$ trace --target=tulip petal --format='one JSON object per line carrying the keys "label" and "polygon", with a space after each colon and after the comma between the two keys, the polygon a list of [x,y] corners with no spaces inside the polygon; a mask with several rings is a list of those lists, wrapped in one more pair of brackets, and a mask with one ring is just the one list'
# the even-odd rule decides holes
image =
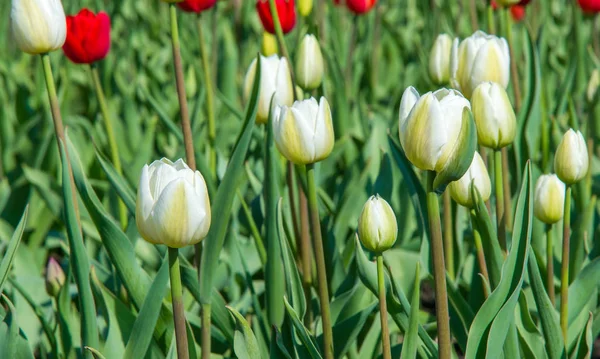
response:
{"label": "tulip petal", "polygon": [[289,106],[292,105],[294,97],[293,96],[293,90],[291,76],[287,59],[283,56],[278,63],[276,75],[274,79],[275,93],[275,98],[274,105],[285,105]]}
{"label": "tulip petal", "polygon": [[508,85],[509,64],[506,60],[505,54],[499,44],[499,41],[494,40],[490,40],[483,45],[479,50],[474,61],[469,82],[470,80],[470,88],[474,89],[481,83],[487,81],[498,83],[504,87]]}
{"label": "tulip petal", "polygon": [[149,219],[154,203],[149,183],[150,181],[149,169],[148,165],[145,165],[142,170],[138,187],[136,205],[136,225],[141,236],[147,241],[158,245],[159,241],[153,237],[156,232],[153,223]]}
{"label": "tulip petal", "polygon": [[327,158],[333,149],[334,145],[334,132],[331,112],[329,104],[325,98],[321,96],[317,111],[319,112],[315,114],[316,124],[314,135],[314,147],[315,155],[314,162],[317,162]]}
{"label": "tulip petal", "polygon": [[399,114],[399,128],[402,128],[415,104],[419,99],[419,94],[417,90],[412,86],[408,86],[405,90],[402,96],[400,105]]}

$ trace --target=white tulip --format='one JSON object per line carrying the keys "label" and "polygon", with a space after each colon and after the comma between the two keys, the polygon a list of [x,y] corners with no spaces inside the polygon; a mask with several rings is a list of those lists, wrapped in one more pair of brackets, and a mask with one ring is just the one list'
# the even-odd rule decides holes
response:
{"label": "white tulip", "polygon": [[313,98],[301,101],[295,101],[292,107],[282,106],[279,113],[275,116],[273,124],[273,134],[276,146],[283,156],[295,164],[311,164],[322,160],[329,156],[334,146],[334,133],[330,108],[329,104],[325,98],[321,97],[319,103]]}
{"label": "white tulip", "polygon": [[448,187],[452,198],[461,205],[470,208],[474,207],[475,199],[472,195],[472,186],[475,186],[479,193],[483,201],[487,201],[490,197],[491,193],[491,181],[484,162],[479,153],[475,152],[472,163],[466,173],[457,181],[451,182]]}
{"label": "white tulip", "polygon": [[204,179],[199,171],[192,171],[181,158],[174,163],[165,158],[143,167],[139,183],[136,207],[136,221],[138,229],[142,237],[149,242],[156,244],[164,244],[173,248],[179,248],[200,242],[208,233],[211,221],[211,211],[208,193]]}
{"label": "white tulip", "polygon": [[381,253],[393,246],[397,238],[398,229],[397,224],[396,217],[391,206],[386,201],[377,195],[369,197],[363,208],[358,224],[358,232],[359,238],[364,247],[373,252],[377,253]]}
{"label": "white tulip", "polygon": [[429,92],[420,97],[414,87],[409,87],[404,93],[400,105],[399,128],[400,142],[409,161],[422,170],[441,171],[447,162],[459,149],[455,146],[461,134],[463,112],[464,108],[470,109],[469,101],[458,92],[454,90],[441,89],[435,92]]}
{"label": "white tulip", "polygon": [[435,41],[430,54],[429,63],[429,74],[434,83],[440,85],[445,84],[449,81],[450,75],[450,59],[453,39],[447,34],[439,34]]}
{"label": "white tulip", "polygon": [[516,135],[516,116],[507,94],[504,88],[496,83],[492,82],[483,82],[475,88],[471,100],[473,116],[476,124],[478,139],[479,143],[483,146],[497,150],[512,143]]}
{"label": "white tulip", "polygon": [[552,224],[558,222],[563,217],[565,196],[565,184],[554,174],[549,174],[547,175],[541,175],[536,182],[534,197],[534,214],[538,219],[547,224]]}
{"label": "white tulip", "polygon": [[323,80],[324,67],[323,64],[323,58],[319,43],[316,37],[311,34],[306,34],[299,47],[296,63],[296,78],[299,86],[308,91],[318,88],[321,84]]}
{"label": "white tulip", "polygon": [[[293,101],[293,88],[288,62],[284,57],[280,58],[276,55],[265,57],[260,55],[261,67],[260,89],[256,119],[256,123],[267,123],[270,109],[271,99],[274,94],[273,106],[291,105]],[[245,102],[249,101],[251,94],[256,71],[256,59],[254,59],[250,65],[245,78],[244,91]]]}
{"label": "white tulip", "polygon": [[580,180],[584,178],[588,171],[589,161],[586,142],[581,132],[579,131],[575,132],[573,129],[569,129],[563,137],[555,153],[554,168],[558,178],[566,184],[570,185],[580,181]]}
{"label": "white tulip", "polygon": [[492,35],[489,35],[481,31],[477,31],[471,36],[465,39],[459,44],[458,39],[455,39],[452,49],[451,60],[451,81],[454,87],[458,89],[469,99],[474,90],[480,83],[488,81],[495,82],[506,88],[509,82],[510,58],[510,51],[506,39]]}
{"label": "white tulip", "polygon": [[11,17],[11,27],[14,40],[20,50],[30,54],[41,54],[56,50],[62,47],[66,39],[66,19],[62,4],[60,0],[12,0]]}

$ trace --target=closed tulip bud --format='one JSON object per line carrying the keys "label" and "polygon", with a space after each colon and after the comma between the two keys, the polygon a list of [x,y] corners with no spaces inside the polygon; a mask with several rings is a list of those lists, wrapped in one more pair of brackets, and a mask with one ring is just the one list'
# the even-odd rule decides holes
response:
{"label": "closed tulip bud", "polygon": [[447,34],[440,34],[436,39],[432,48],[429,60],[429,74],[434,83],[440,85],[448,83],[450,76],[450,59],[453,39]]}
{"label": "closed tulip bud", "polygon": [[308,17],[310,14],[312,10],[313,6],[313,0],[298,0],[298,10],[301,16],[304,17]]}
{"label": "closed tulip bud", "polygon": [[509,82],[510,57],[510,53],[507,41],[503,38],[500,38],[493,35],[489,35],[481,31],[477,31],[471,36],[462,41],[459,46],[458,38],[454,41],[451,54],[451,81],[454,87],[460,90],[467,98],[471,98],[471,94],[478,85],[485,81],[495,82],[506,88]]}
{"label": "closed tulip bud", "polygon": [[484,82],[477,86],[471,98],[472,111],[476,125],[478,140],[480,145],[497,150],[512,143],[516,135],[516,116],[507,94],[504,88],[496,83],[490,82]]}
{"label": "closed tulip bud", "polygon": [[558,178],[566,184],[570,185],[578,182],[585,177],[588,171],[589,161],[586,143],[584,138],[580,131],[575,132],[573,129],[569,129],[563,137],[555,153],[554,165],[554,169]]}
{"label": "closed tulip bud", "polygon": [[321,97],[319,103],[313,98],[301,101],[295,101],[292,107],[282,106],[278,114],[274,117],[273,128],[273,135],[276,146],[283,156],[295,164],[311,164],[322,160],[328,157],[332,150],[334,145],[334,135],[331,112],[329,104],[325,98]]}
{"label": "closed tulip bud", "polygon": [[67,16],[67,37],[63,49],[64,53],[72,62],[80,64],[90,64],[104,58],[107,54],[110,48],[110,17],[104,12],[99,12],[97,15],[89,10],[84,8],[76,16]]}
{"label": "closed tulip bud", "polygon": [[347,6],[349,10],[358,15],[366,13],[373,8],[376,2],[376,0],[345,0],[346,6]]}
{"label": "closed tulip bud", "polygon": [[207,235],[211,222],[211,211],[208,193],[204,179],[199,171],[193,171],[180,159],[174,163],[165,158],[143,167],[138,188],[136,210],[136,222],[140,235],[147,241],[154,244],[164,244],[173,248],[179,248],[198,243]]}
{"label": "closed tulip bud", "polygon": [[11,11],[11,27],[14,40],[19,49],[30,54],[41,54],[56,50],[62,47],[66,38],[66,17],[60,0],[13,0]]}
{"label": "closed tulip bud", "polygon": [[185,0],[178,3],[179,8],[186,12],[199,13],[203,12],[205,10],[212,8],[216,4],[216,0]]}
{"label": "closed tulip bud", "polygon": [[401,101],[399,121],[399,135],[401,144],[408,159],[417,167],[422,170],[434,171],[438,173],[434,185],[437,188],[462,177],[472,162],[476,144],[475,126],[470,111],[470,102],[455,90],[442,89],[432,93],[430,92],[420,97],[414,88],[410,87],[405,90]]}
{"label": "closed tulip bud", "polygon": [[[266,123],[270,112],[271,98],[274,94],[273,106],[290,106],[293,102],[293,89],[292,82],[287,60],[283,57],[279,58],[276,54],[268,57],[260,56],[261,66],[260,91],[259,95],[256,122],[260,124]],[[256,58],[251,64],[245,77],[244,96],[247,103],[252,91],[252,87],[256,71]]]}
{"label": "closed tulip bud", "polygon": [[487,201],[490,197],[491,193],[491,183],[489,175],[484,162],[479,153],[475,152],[472,163],[465,174],[458,180],[450,183],[448,187],[451,197],[459,204],[466,207],[471,208],[475,205],[475,200],[473,197],[472,187],[474,186],[479,193],[483,201]]}
{"label": "closed tulip bud", "polygon": [[600,85],[600,73],[597,69],[593,69],[592,73],[588,82],[586,93],[587,100],[592,103],[593,103],[596,97],[597,92]]}
{"label": "closed tulip bud", "polygon": [[599,13],[600,11],[600,1],[598,0],[578,0],[578,3],[581,9],[586,13],[590,14]]}
{"label": "closed tulip bud", "polygon": [[65,283],[66,279],[65,274],[60,265],[53,257],[50,257],[47,264],[46,271],[45,284],[47,293],[52,297],[56,297],[61,289]]}
{"label": "closed tulip bud", "polygon": [[554,174],[549,174],[547,175],[541,175],[536,182],[534,197],[534,214],[538,219],[547,224],[552,224],[557,222],[563,217],[565,196],[565,184]]}
{"label": "closed tulip bud", "polygon": [[365,204],[360,215],[358,223],[358,235],[360,240],[364,247],[373,252],[379,254],[391,248],[394,244],[397,238],[398,229],[397,224],[396,217],[390,205],[382,198],[377,195],[370,197]]}
{"label": "closed tulip bud", "polygon": [[[285,34],[293,30],[296,23],[296,10],[294,0],[275,0],[275,5],[283,33]],[[271,13],[269,0],[257,0],[256,5],[257,12],[265,30],[275,35],[275,29],[273,16]]]}
{"label": "closed tulip bud", "polygon": [[262,40],[261,53],[262,55],[267,57],[272,55],[276,55],[278,52],[278,46],[276,37],[272,34],[265,31],[264,30]]}
{"label": "closed tulip bud", "polygon": [[296,78],[299,85],[304,89],[308,91],[318,88],[322,84],[324,70],[323,59],[319,43],[315,36],[311,34],[306,34],[299,47],[296,63]]}

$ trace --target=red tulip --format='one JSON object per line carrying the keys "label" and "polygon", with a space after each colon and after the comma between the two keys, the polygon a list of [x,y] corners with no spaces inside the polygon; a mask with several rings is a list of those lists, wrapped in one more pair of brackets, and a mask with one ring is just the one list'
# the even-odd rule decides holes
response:
{"label": "red tulip", "polygon": [[[283,33],[288,33],[294,28],[296,21],[296,12],[294,0],[275,0],[276,7]],[[258,0],[256,4],[256,8],[262,23],[266,31],[272,34],[275,34],[274,22],[271,13],[268,0]]]}
{"label": "red tulip", "polygon": [[512,16],[515,21],[520,21],[524,18],[525,14],[525,6],[519,5],[514,5],[510,7],[510,11]]}
{"label": "red tulip", "polygon": [[600,0],[578,0],[579,5],[584,12],[589,13],[596,13],[600,12]]}
{"label": "red tulip", "polygon": [[210,8],[214,6],[217,0],[185,0],[176,4],[184,11],[189,12],[199,13]]}
{"label": "red tulip", "polygon": [[68,58],[75,63],[84,63],[89,64],[102,59],[106,56],[110,48],[110,17],[104,12],[99,12],[97,15],[84,7],[76,16],[67,16],[67,34],[65,43],[63,46],[63,51]]}
{"label": "red tulip", "polygon": [[346,6],[353,12],[357,14],[362,14],[367,12],[375,5],[376,1],[377,0],[346,0]]}

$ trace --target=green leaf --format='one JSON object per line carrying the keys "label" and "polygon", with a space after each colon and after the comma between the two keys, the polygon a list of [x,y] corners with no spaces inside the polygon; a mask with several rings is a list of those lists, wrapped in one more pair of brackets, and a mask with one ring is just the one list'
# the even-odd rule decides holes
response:
{"label": "green leaf", "polygon": [[131,215],[135,216],[136,210],[136,202],[135,195],[133,191],[129,186],[123,177],[118,173],[114,167],[104,156],[96,147],[96,157],[107,176],[109,181],[119,196],[123,201]]}
{"label": "green leaf", "polygon": [[4,294],[0,294],[0,298],[4,300],[8,308],[8,313],[4,318],[0,315],[1,322],[0,323],[0,358],[23,359],[33,359],[34,356],[27,340],[20,335],[19,330],[19,325],[17,319],[17,312],[12,302]]}
{"label": "green leaf", "polygon": [[236,328],[234,336],[234,346],[233,348],[236,355],[240,359],[261,359],[260,349],[257,340],[248,323],[242,315],[234,309],[228,306],[227,308],[235,319],[236,324]]}
{"label": "green leaf", "polygon": [[559,321],[559,316],[551,302],[546,292],[536,259],[534,254],[531,251],[528,265],[529,271],[530,284],[540,319],[547,352],[550,359],[560,359],[566,357],[563,339]]}
{"label": "green leaf", "polygon": [[568,296],[569,299],[568,304],[568,322],[570,326],[582,311],[587,310],[586,306],[591,296],[600,284],[600,258],[596,258],[582,269],[569,287]]}
{"label": "green leaf", "polygon": [[131,334],[128,340],[123,358],[143,358],[148,350],[151,342],[155,326],[159,316],[169,277],[168,266],[168,260],[163,260],[163,263],[154,280],[150,288],[142,305],[132,329]]}
{"label": "green leaf", "polygon": [[212,295],[214,275],[217,268],[220,253],[224,242],[231,213],[231,209],[236,191],[243,176],[243,165],[252,135],[257,109],[257,103],[259,92],[261,71],[260,64],[262,62],[257,60],[255,79],[253,86],[251,98],[248,105],[243,130],[238,140],[222,182],[213,201],[212,212],[218,215],[214,218],[204,245],[201,262],[200,295],[203,304],[210,304]]}
{"label": "green leaf", "polygon": [[570,355],[570,359],[586,359],[591,358],[592,351],[594,348],[594,339],[592,333],[593,314],[589,311],[589,317],[583,331],[578,338],[576,345],[573,351]]}
{"label": "green leaf", "polygon": [[20,243],[27,221],[28,213],[29,206],[26,206],[25,210],[18,225],[13,234],[6,250],[2,257],[2,261],[0,263],[0,293],[2,293],[3,285],[7,278],[9,274],[10,268],[18,247]]}
{"label": "green leaf", "polygon": [[413,296],[411,302],[411,311],[410,313],[408,330],[406,334],[400,358],[403,359],[413,359],[417,357],[418,332],[419,322],[418,322],[420,303],[420,266],[418,262],[417,263],[415,277],[415,285],[413,291]]}
{"label": "green leaf", "polygon": [[76,285],[77,285],[81,319],[81,326],[82,346],[87,346],[98,347],[99,343],[98,338],[98,331],[96,317],[96,309],[90,284],[90,266],[88,257],[83,243],[83,239],[78,216],[76,213],[75,204],[78,199],[74,196],[71,179],[70,169],[68,156],[66,151],[65,144],[61,141],[60,143],[62,164],[64,164],[62,174],[65,218],[70,252],[70,265],[72,266]]}
{"label": "green leaf", "polygon": [[94,358],[101,359],[106,359],[99,351],[89,346],[85,346],[84,349],[92,354]]}
{"label": "green leaf", "polygon": [[522,185],[517,205],[513,230],[513,238],[511,250],[504,265],[500,282],[496,288],[482,305],[471,326],[467,343],[466,358],[497,358],[501,356],[503,346],[508,337],[512,336],[511,340],[516,340],[516,329],[514,325],[515,310],[525,276],[531,237],[533,204],[532,193],[531,164],[528,162],[525,168]]}
{"label": "green leaf", "polygon": [[317,349],[316,343],[311,336],[298,317],[297,313],[294,310],[285,297],[284,298],[284,302],[288,315],[291,320],[296,332],[304,346],[307,350],[309,354],[312,359],[321,359],[322,357]]}

